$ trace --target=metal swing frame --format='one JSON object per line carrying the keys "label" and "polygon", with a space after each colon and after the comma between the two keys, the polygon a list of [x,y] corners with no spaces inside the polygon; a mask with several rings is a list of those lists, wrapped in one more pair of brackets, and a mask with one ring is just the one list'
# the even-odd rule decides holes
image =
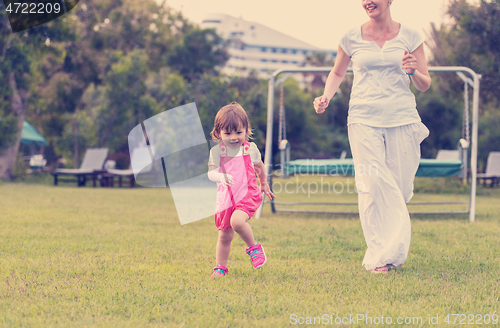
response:
{"label": "metal swing frame", "polygon": [[[468,107],[468,86],[473,87],[472,116],[472,131],[469,148],[471,149],[470,157],[471,173],[471,184],[469,203],[468,211],[417,212],[410,212],[410,214],[468,214],[470,223],[475,221],[476,201],[477,175],[478,132],[479,100],[479,88],[481,75],[476,73],[471,69],[467,67],[429,67],[428,72],[454,72],[461,78],[465,85],[465,90],[464,101]],[[273,142],[273,123],[275,91],[278,75],[285,73],[329,73],[332,67],[319,67],[317,68],[309,68],[279,69],[274,72],[269,79],[268,88],[268,104],[267,121],[266,144],[264,164],[267,169],[268,180],[272,183],[272,169],[271,162],[273,154],[272,148]],[[357,205],[357,203],[288,203],[278,202],[271,200],[270,202],[273,213],[277,211],[284,212],[319,213],[346,214],[356,214],[359,212],[310,211],[306,210],[296,210],[276,209],[274,204],[285,205]],[[452,204],[468,204],[463,202],[441,202],[439,203],[409,203],[412,205],[429,205]],[[280,149],[286,149],[289,155],[289,147],[286,142],[280,145]],[[255,216],[259,217],[262,209],[262,205]],[[467,165],[466,156],[464,158],[464,164]],[[468,116],[467,119],[467,126],[463,128],[468,129]],[[349,67],[348,72],[352,73],[352,69]],[[282,150],[282,158],[284,153]]]}

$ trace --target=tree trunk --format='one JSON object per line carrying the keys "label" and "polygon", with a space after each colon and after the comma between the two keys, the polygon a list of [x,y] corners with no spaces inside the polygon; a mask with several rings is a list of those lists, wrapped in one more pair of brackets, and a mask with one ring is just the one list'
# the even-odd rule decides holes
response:
{"label": "tree trunk", "polygon": [[74,154],[73,159],[74,165],[74,169],[79,168],[78,158],[79,154],[78,141],[78,128],[77,113],[75,110],[75,112],[73,115],[73,138]]}
{"label": "tree trunk", "polygon": [[18,129],[14,143],[0,153],[0,179],[7,180],[11,180],[14,175],[17,156],[20,144],[23,124],[25,116],[25,106],[19,93],[17,87],[15,80],[15,72],[10,72],[8,76],[8,82],[12,92],[10,100],[12,112],[17,118],[17,127]]}

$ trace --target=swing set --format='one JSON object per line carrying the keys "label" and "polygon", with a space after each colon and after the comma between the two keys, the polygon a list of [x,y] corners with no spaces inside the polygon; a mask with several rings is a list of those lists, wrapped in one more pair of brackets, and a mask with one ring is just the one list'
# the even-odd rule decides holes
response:
{"label": "swing set", "polygon": [[[462,131],[462,137],[458,143],[459,158],[441,159],[421,159],[416,176],[427,177],[437,177],[458,176],[467,182],[468,154],[468,149],[471,148],[470,159],[471,182],[469,202],[425,202],[419,203],[411,202],[407,205],[445,205],[468,204],[468,209],[464,211],[439,211],[411,212],[409,214],[468,214],[470,223],[475,221],[477,175],[478,129],[479,83],[481,76],[469,68],[465,67],[428,67],[429,72],[454,72],[464,83],[464,105]],[[290,160],[290,145],[286,137],[286,123],[285,116],[283,87],[281,84],[281,92],[279,114],[279,144],[282,178],[295,174],[329,174],[333,172],[354,175],[354,164],[352,158],[345,158],[345,151],[339,159],[304,159]],[[268,178],[272,187],[272,146],[275,88],[285,80],[290,73],[327,73],[331,71],[331,67],[279,69],[269,78],[266,144],[264,164],[268,171]],[[272,200],[265,203],[270,203],[273,214],[279,212],[349,214],[355,214],[359,212],[349,211],[319,211],[278,208],[277,204],[284,207],[299,205],[329,205],[334,206],[359,205],[355,203],[324,203],[298,202],[290,203]],[[473,88],[472,113],[472,134],[470,137],[469,106],[469,86]],[[278,75],[288,73],[282,79],[277,80]],[[256,216],[259,217],[262,209],[262,205]],[[352,69],[348,68],[348,72],[352,73]]]}

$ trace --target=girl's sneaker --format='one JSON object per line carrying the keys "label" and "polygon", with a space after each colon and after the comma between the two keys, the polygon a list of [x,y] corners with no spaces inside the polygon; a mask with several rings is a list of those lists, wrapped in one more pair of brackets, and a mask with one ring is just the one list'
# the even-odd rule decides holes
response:
{"label": "girl's sneaker", "polygon": [[213,268],[213,272],[211,276],[212,277],[217,277],[224,276],[228,273],[228,269],[225,266],[221,265],[217,265],[217,266]]}
{"label": "girl's sneaker", "polygon": [[258,269],[264,265],[266,261],[266,257],[263,248],[260,244],[256,243],[257,244],[247,247],[246,252],[250,257],[254,268]]}

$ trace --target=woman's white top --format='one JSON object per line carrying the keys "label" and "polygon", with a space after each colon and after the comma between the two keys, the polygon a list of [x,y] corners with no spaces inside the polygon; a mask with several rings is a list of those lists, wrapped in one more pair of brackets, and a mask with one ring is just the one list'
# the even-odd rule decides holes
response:
{"label": "woman's white top", "polygon": [[340,46],[351,59],[354,78],[350,100],[348,116],[348,124],[360,123],[375,127],[394,127],[422,121],[417,111],[415,98],[410,89],[410,78],[402,68],[402,60],[405,50],[412,54],[424,41],[418,32],[401,24],[399,34],[393,39],[385,42],[381,49],[376,42],[362,40],[361,27],[353,28],[345,34],[340,42]]}
{"label": "woman's white top", "polygon": [[[220,167],[220,158],[221,154],[219,145],[218,145],[210,149],[210,155],[208,163],[209,167],[210,166]],[[257,163],[262,160],[261,158],[261,154],[256,144],[249,141],[250,147],[248,151],[253,164]],[[227,156],[232,157],[243,156],[243,147],[235,148],[226,147],[227,151]]]}

